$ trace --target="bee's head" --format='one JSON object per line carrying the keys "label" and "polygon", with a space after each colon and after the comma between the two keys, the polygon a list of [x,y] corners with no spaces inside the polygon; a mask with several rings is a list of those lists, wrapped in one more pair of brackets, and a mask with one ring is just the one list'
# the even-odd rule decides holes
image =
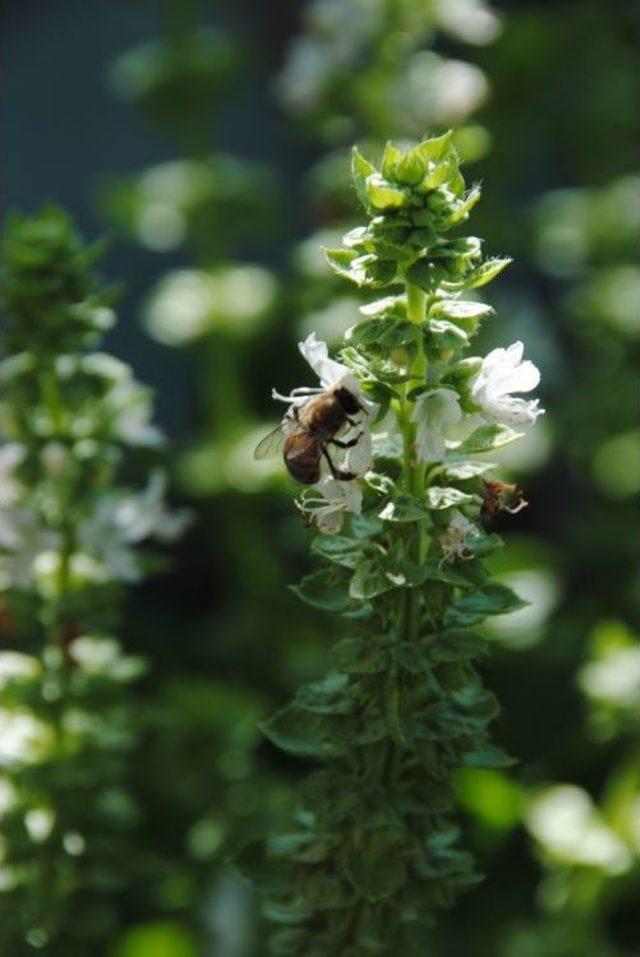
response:
{"label": "bee's head", "polygon": [[338,386],[334,393],[346,415],[354,415],[362,410],[362,406],[352,392],[344,386]]}

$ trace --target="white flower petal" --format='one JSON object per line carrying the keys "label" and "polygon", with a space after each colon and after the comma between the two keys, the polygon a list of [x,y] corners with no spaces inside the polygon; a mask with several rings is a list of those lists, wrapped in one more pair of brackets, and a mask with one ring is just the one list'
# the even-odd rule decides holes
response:
{"label": "white flower petal", "polygon": [[440,388],[419,396],[415,403],[411,418],[417,425],[416,438],[416,451],[419,459],[426,461],[439,461],[445,454],[445,431],[448,426],[460,421],[462,415],[458,395],[454,390],[446,388]]}
{"label": "white flower petal", "polygon": [[311,333],[306,340],[298,344],[299,350],[319,378],[322,386],[327,389],[347,375],[349,371],[347,367],[329,358],[327,343],[317,340],[315,333]]}
{"label": "white flower petal", "polygon": [[484,358],[480,370],[471,382],[471,395],[488,421],[521,427],[532,425],[545,410],[538,408],[538,400],[529,401],[513,397],[513,392],[529,392],[537,386],[540,380],[540,374],[536,366],[530,361],[522,361],[523,351],[523,344],[518,341],[505,349],[501,348],[493,350]]}

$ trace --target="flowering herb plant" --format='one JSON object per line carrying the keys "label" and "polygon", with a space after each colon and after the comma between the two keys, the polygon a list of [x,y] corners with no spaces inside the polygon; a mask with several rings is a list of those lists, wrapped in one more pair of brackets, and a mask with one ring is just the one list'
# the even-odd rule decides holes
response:
{"label": "flowering herb plant", "polygon": [[363,318],[348,330],[337,362],[312,334],[299,348],[320,380],[321,396],[347,389],[359,407],[337,430],[323,430],[307,411],[317,396],[300,389],[282,398],[290,404],[283,423],[286,460],[291,472],[291,441],[302,432],[322,447],[320,478],[303,491],[296,505],[320,531],[311,548],[322,564],[294,589],[310,606],[349,620],[350,634],[334,643],[328,676],[301,688],[292,703],[264,725],[266,734],[279,748],[319,763],[302,785],[300,808],[293,829],[246,849],[242,860],[267,899],[267,916],[281,927],[272,938],[273,953],[313,956],[424,953],[424,928],[467,887],[479,880],[451,815],[454,806],[453,773],[460,767],[506,767],[512,760],[488,739],[488,726],[499,710],[494,694],[485,689],[473,661],[487,649],[478,627],[487,616],[509,612],[523,604],[510,589],[492,581],[482,559],[502,544],[497,536],[486,532],[480,519],[503,507],[515,512],[525,504],[516,488],[497,480],[485,455],[519,438],[542,412],[537,401],[518,397],[538,385],[539,371],[524,356],[521,342],[481,357],[462,357],[479,325],[493,310],[473,295],[509,263],[508,258],[484,258],[479,238],[449,234],[464,222],[481,195],[478,186],[466,189],[449,133],[403,151],[388,143],[378,169],[354,149],[352,174],[357,194],[370,220],[346,234],[343,248],[325,251],[336,274],[382,296],[361,308]]}
{"label": "flowering herb plant", "polygon": [[4,444],[0,448],[0,804],[0,952],[22,955],[38,948],[51,955],[86,953],[90,942],[107,940],[118,926],[117,896],[134,874],[129,841],[138,812],[126,785],[127,758],[137,739],[135,719],[125,687],[145,670],[143,660],[123,653],[113,634],[119,615],[123,586],[143,576],[146,562],[134,547],[150,536],[169,541],[182,531],[187,515],[166,511],[163,472],[154,470],[144,491],[129,490],[117,483],[126,450],[136,447],[155,457],[163,436],[150,422],[150,393],[135,381],[127,365],[96,349],[97,341],[114,320],[110,294],[101,288],[92,267],[99,250],[85,247],[65,214],[52,206],[30,218],[12,217],[6,224],[0,269],[0,430]]}

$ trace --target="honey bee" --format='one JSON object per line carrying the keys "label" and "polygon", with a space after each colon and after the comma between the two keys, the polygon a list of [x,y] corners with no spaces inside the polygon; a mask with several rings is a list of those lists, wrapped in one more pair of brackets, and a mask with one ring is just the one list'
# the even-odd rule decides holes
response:
{"label": "honey bee", "polygon": [[262,460],[282,452],[285,464],[291,476],[301,484],[312,485],[318,482],[321,476],[321,460],[325,459],[334,478],[343,481],[349,481],[355,478],[355,474],[334,464],[326,446],[332,445],[341,449],[353,448],[360,439],[362,432],[350,440],[341,440],[335,437],[345,425],[357,426],[354,416],[363,411],[363,407],[351,391],[338,383],[329,389],[290,407],[280,425],[263,439],[255,449],[254,458]]}

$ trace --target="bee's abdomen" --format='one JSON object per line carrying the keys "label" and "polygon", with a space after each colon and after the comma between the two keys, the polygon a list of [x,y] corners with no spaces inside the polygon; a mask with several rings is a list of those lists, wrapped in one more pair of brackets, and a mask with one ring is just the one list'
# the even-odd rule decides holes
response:
{"label": "bee's abdomen", "polygon": [[321,447],[313,438],[303,433],[290,436],[285,440],[284,451],[284,461],[289,472],[294,479],[302,484],[312,485],[320,480]]}

